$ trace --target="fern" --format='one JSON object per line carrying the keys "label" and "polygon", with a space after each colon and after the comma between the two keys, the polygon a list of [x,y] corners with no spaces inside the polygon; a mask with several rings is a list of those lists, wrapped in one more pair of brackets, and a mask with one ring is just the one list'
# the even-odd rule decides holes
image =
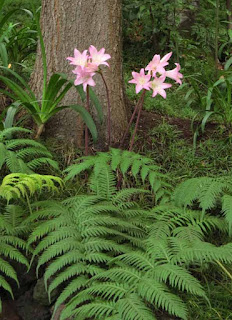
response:
{"label": "fern", "polygon": [[0,133],[0,171],[5,165],[10,172],[28,173],[32,173],[43,166],[49,166],[59,171],[58,165],[56,161],[52,160],[52,155],[43,145],[36,141],[29,139],[23,138],[12,138],[13,135],[17,133],[22,134],[28,133],[29,135],[32,131],[26,129],[20,128],[11,128],[2,130]]}
{"label": "fern", "polygon": [[222,198],[222,212],[224,213],[226,221],[228,222],[229,226],[230,233],[231,233],[232,223],[232,196],[230,195],[224,195]]}
{"label": "fern", "polygon": [[229,226],[229,231],[231,234],[232,218],[232,178],[230,175],[225,177],[218,177],[214,178],[204,177],[190,179],[180,184],[176,189],[174,193],[174,200],[176,205],[180,207],[190,207],[197,203],[202,210],[202,212],[204,215],[206,211],[209,211],[214,208],[218,208],[222,212],[225,217],[225,219]]}
{"label": "fern", "polygon": [[57,177],[46,175],[33,174],[29,175],[20,173],[16,174],[13,173],[8,175],[4,178],[0,187],[0,197],[4,198],[8,201],[15,198],[19,198],[23,197],[32,196],[36,191],[40,191],[46,188],[47,190],[52,191],[58,191],[58,186],[62,186],[62,180]]}
{"label": "fern", "polygon": [[[218,261],[225,263],[232,263],[232,244],[226,244],[218,247],[207,241],[208,234],[217,229],[223,232],[227,231],[226,224],[223,217],[215,217],[207,213],[202,217],[201,211],[186,209],[177,207],[173,204],[160,205],[151,210],[141,208],[137,202],[138,194],[145,190],[125,189],[118,191],[115,186],[116,183],[112,169],[98,159],[99,164],[92,164],[93,170],[90,179],[90,194],[75,196],[62,201],[46,201],[36,203],[36,211],[27,219],[27,223],[37,222],[38,224],[30,236],[28,244],[37,244],[34,251],[33,259],[38,256],[37,273],[40,267],[47,265],[44,277],[49,296],[58,287],[64,288],[57,300],[54,313],[60,305],[65,303],[65,307],[61,314],[61,320],[70,318],[87,320],[91,317],[98,320],[103,319],[119,320],[156,319],[156,313],[160,309],[182,319],[187,319],[188,313],[184,297],[186,293],[208,300],[201,282],[190,272],[190,267],[205,264],[209,265]],[[105,153],[104,158],[109,160],[109,154]],[[89,157],[86,161],[91,162]]]}
{"label": "fern", "polygon": [[124,177],[132,177],[137,180],[140,176],[140,180],[143,184],[146,181],[150,186],[156,196],[156,200],[157,202],[161,200],[166,201],[170,198],[170,193],[172,188],[167,175],[163,174],[158,166],[155,165],[152,160],[136,153],[127,151],[123,151],[119,149],[112,149],[107,153],[98,153],[97,155],[85,157],[78,159],[76,164],[72,165],[64,171],[68,174],[67,175],[66,180],[72,179],[76,176],[87,170],[92,172],[95,178],[98,176],[98,171],[101,171],[104,166],[109,173],[109,169],[114,172],[118,171],[122,173]]}
{"label": "fern", "polygon": [[[21,264],[26,265],[24,266],[29,267],[28,261],[25,257],[21,252],[21,251],[26,249],[26,243],[22,239],[18,238],[15,234],[14,226],[8,221],[5,218],[1,213],[0,216],[0,273],[1,271],[0,280],[0,287],[9,292],[13,299],[13,293],[10,285],[7,279],[13,279],[19,286],[17,275],[15,270],[10,263],[11,260],[16,261]],[[0,314],[2,310],[1,297],[0,298]]]}
{"label": "fern", "polygon": [[[50,191],[58,191],[58,188],[63,186],[62,180],[57,177],[34,174],[29,175],[21,173],[13,173],[4,177],[0,189],[1,210],[0,217],[0,287],[9,292],[13,299],[13,293],[10,285],[8,282],[9,278],[14,280],[19,285],[16,272],[11,263],[12,260],[29,267],[28,261],[22,253],[26,249],[30,251],[30,249],[24,240],[26,235],[31,231],[32,225],[25,223],[26,215],[24,206],[19,204],[21,199],[26,197],[29,206],[29,197],[33,196],[35,192]],[[2,307],[0,298],[0,313]],[[7,199],[8,204],[5,205]]]}

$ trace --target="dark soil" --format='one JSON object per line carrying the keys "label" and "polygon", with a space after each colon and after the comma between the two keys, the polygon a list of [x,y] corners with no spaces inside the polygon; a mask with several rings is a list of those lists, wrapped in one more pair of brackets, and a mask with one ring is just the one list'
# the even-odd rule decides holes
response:
{"label": "dark soil", "polygon": [[[139,138],[134,147],[134,151],[142,151],[145,144],[148,149],[152,149],[152,140],[151,133],[152,129],[161,125],[164,121],[171,125],[173,125],[178,132],[179,138],[186,140],[187,143],[192,144],[193,142],[193,138],[194,132],[192,131],[192,123],[191,119],[187,119],[172,117],[153,112],[142,110],[141,117],[139,123],[138,130],[137,134]],[[218,125],[217,123],[207,123],[204,135],[199,136],[198,139],[204,140],[210,137],[215,130]],[[127,149],[129,142],[129,136],[124,143],[123,149]],[[200,122],[194,121],[193,126],[195,128],[200,125]],[[134,122],[137,120],[135,118]]]}
{"label": "dark soil", "polygon": [[[184,139],[189,140],[192,142],[193,136],[193,132],[191,128],[192,120],[190,119],[176,118],[164,115],[159,114],[154,112],[142,111],[139,128],[139,134],[144,135],[144,137],[149,134],[150,130],[159,125],[162,124],[163,120],[164,120],[171,125],[174,125],[180,133],[180,137]],[[206,134],[210,134],[210,132],[214,131],[217,125],[216,123],[208,123],[207,126]],[[194,124],[194,128],[195,128],[201,123],[196,121],[195,121]]]}

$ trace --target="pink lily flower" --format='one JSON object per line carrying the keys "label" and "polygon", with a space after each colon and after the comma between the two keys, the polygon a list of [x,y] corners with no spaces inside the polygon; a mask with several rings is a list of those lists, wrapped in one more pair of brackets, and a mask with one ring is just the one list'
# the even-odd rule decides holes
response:
{"label": "pink lily flower", "polygon": [[78,66],[74,71],[73,69],[73,73],[77,75],[75,82],[74,80],[74,85],[78,85],[83,84],[83,88],[85,92],[88,84],[90,86],[95,86],[96,84],[92,77],[96,74],[94,72],[90,72],[84,67]]}
{"label": "pink lily flower", "polygon": [[74,50],[74,57],[68,57],[67,60],[69,60],[71,65],[80,66],[84,67],[87,63],[89,57],[87,53],[87,50],[84,50],[82,54],[79,50],[75,49]]}
{"label": "pink lily flower", "polygon": [[165,100],[166,98],[166,94],[165,89],[170,88],[172,85],[168,83],[164,83],[164,82],[166,78],[165,74],[160,77],[155,77],[153,81],[151,81],[150,86],[153,91],[152,97],[154,97],[158,94],[162,96]]}
{"label": "pink lily flower", "polygon": [[90,57],[92,60],[92,64],[96,64],[94,65],[98,66],[102,64],[107,65],[109,68],[109,64],[105,61],[107,60],[111,58],[112,57],[108,54],[105,54],[105,48],[103,48],[98,51],[97,50],[92,44],[89,48],[90,56]]}
{"label": "pink lily flower", "polygon": [[134,72],[132,72],[132,75],[134,79],[130,80],[129,83],[133,83],[136,84],[136,94],[137,94],[143,89],[150,90],[150,81],[151,75],[149,74],[145,75],[144,69],[143,67],[140,71],[140,73]]}
{"label": "pink lily flower", "polygon": [[165,73],[165,68],[163,68],[169,64],[168,61],[170,58],[172,54],[172,52],[171,52],[167,54],[161,59],[160,60],[160,55],[154,55],[153,59],[152,60],[147,66],[145,69],[151,72],[155,75],[157,72],[161,74],[161,75]]}
{"label": "pink lily flower", "polygon": [[176,81],[177,84],[178,82],[181,86],[182,82],[181,80],[183,77],[183,73],[182,75],[179,71],[181,67],[180,68],[180,64],[176,63],[175,62],[176,68],[172,70],[166,71],[166,76]]}

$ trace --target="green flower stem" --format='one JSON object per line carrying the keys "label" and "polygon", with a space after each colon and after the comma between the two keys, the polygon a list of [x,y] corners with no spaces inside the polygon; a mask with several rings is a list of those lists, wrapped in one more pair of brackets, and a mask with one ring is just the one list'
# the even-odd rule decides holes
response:
{"label": "green flower stem", "polygon": [[134,111],[129,122],[125,132],[122,139],[120,145],[120,149],[123,146],[125,139],[128,133],[132,123],[136,114],[138,110],[140,105],[143,98],[143,95],[145,95],[145,91],[147,90],[144,89],[142,94],[139,99],[134,109]]}
{"label": "green flower stem", "polygon": [[[87,156],[89,152],[88,148],[89,140],[88,128],[86,124],[85,126],[85,155]],[[90,102],[89,89],[89,85],[87,85],[86,94],[86,109],[89,113],[90,111]]]}
{"label": "green flower stem", "polygon": [[141,100],[140,105],[138,109],[138,114],[135,127],[134,131],[130,144],[129,151],[132,151],[134,143],[135,138],[137,131],[139,122],[142,109],[145,96],[146,92],[146,90],[144,90],[141,96]]}

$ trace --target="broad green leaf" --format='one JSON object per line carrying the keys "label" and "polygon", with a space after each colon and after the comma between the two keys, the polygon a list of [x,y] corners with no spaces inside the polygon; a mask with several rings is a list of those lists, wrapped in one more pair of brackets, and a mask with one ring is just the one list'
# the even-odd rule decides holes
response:
{"label": "broad green leaf", "polygon": [[228,70],[232,63],[232,55],[226,62],[224,68],[226,71]]}
{"label": "broad green leaf", "polygon": [[0,43],[0,57],[2,61],[2,63],[4,67],[8,67],[8,55],[5,44],[4,43]]}

